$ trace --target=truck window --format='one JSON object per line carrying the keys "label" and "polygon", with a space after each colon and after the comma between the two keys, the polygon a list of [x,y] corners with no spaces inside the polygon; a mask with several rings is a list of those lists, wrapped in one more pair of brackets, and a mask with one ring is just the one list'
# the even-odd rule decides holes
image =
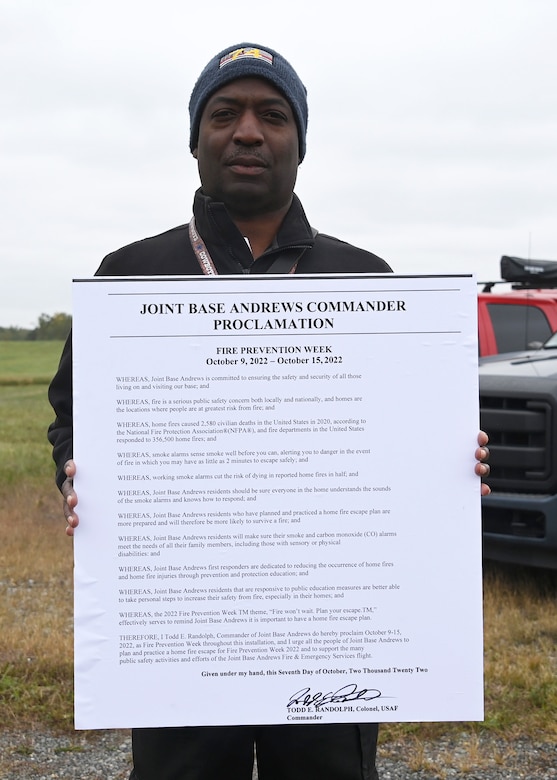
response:
{"label": "truck window", "polygon": [[529,349],[533,342],[544,343],[551,334],[552,330],[546,316],[539,307],[527,305],[501,304],[492,303],[487,305],[492,323],[497,345],[497,352],[502,353]]}

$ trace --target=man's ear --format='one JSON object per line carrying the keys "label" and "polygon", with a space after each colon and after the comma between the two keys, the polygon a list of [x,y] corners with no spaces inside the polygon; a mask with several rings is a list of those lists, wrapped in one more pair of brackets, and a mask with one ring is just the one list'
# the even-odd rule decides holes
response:
{"label": "man's ear", "polygon": [[197,146],[192,152],[192,156],[196,159],[198,159],[198,153]]}

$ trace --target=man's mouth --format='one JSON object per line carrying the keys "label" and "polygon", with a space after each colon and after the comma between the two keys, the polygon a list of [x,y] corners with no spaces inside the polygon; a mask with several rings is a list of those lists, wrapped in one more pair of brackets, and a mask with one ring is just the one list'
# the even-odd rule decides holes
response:
{"label": "man's mouth", "polygon": [[226,164],[233,172],[239,175],[257,175],[263,172],[267,167],[266,162],[257,156],[247,155],[241,156],[239,155],[229,160]]}

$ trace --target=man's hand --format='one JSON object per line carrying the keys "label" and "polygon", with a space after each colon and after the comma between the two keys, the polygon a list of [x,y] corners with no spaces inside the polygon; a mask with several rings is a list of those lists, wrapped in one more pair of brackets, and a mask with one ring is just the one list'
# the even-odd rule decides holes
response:
{"label": "man's hand", "polygon": [[[490,467],[486,461],[489,459],[489,450],[487,446],[489,440],[487,434],[481,430],[478,435],[478,447],[475,452],[475,458],[478,461],[475,466],[475,473],[482,478],[488,476],[490,472]],[[482,481],[481,486],[481,496],[488,496],[491,492],[491,488]]]}
{"label": "man's hand", "polygon": [[66,533],[69,536],[73,536],[74,530],[79,524],[79,519],[74,510],[78,502],[77,496],[73,488],[73,482],[76,472],[75,462],[69,459],[64,466],[64,470],[66,474],[66,479],[62,485],[62,492],[64,499],[63,509],[67,524]]}

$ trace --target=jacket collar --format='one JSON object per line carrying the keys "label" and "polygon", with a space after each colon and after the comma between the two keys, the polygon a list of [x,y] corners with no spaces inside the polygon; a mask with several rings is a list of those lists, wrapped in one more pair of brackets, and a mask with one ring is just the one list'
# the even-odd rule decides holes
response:
{"label": "jacket collar", "polygon": [[230,217],[224,204],[213,200],[199,189],[195,194],[193,209],[197,229],[205,242],[215,265],[219,273],[265,273],[279,254],[292,254],[313,246],[314,242],[314,234],[308,222],[300,200],[294,194],[292,203],[282,223],[272,244],[261,257],[254,261],[246,241]]}

